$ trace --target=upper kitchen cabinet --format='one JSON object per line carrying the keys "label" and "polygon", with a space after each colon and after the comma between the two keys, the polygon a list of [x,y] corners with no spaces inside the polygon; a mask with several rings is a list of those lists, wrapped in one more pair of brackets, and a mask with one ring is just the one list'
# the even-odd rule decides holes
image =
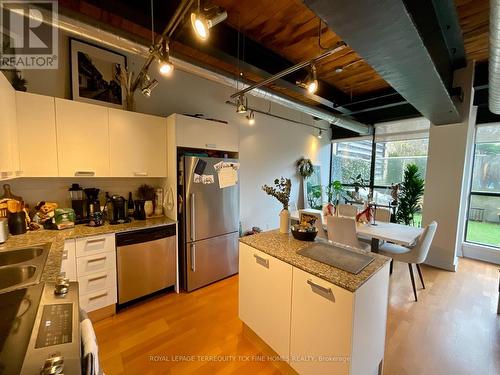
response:
{"label": "upper kitchen cabinet", "polygon": [[16,107],[16,98],[15,91],[5,76],[0,72],[0,101],[1,105],[0,114],[0,139],[2,139],[0,146],[0,180],[16,177],[20,175],[18,137],[17,130]]}
{"label": "upper kitchen cabinet", "polygon": [[176,147],[184,147],[204,149],[212,149],[226,151],[238,152],[239,146],[239,130],[237,126],[222,123],[214,121],[205,120],[183,115],[175,114],[168,117],[169,123],[175,124],[176,142]]}
{"label": "upper kitchen cabinet", "polygon": [[58,177],[57,145],[55,111],[54,98],[52,97],[22,92],[16,92],[17,121],[18,129],[18,136],[22,143],[22,148],[19,154],[20,162],[20,168],[24,177]]}
{"label": "upper kitchen cabinet", "polygon": [[154,116],[114,109],[109,109],[109,133],[110,155],[110,171],[112,177],[167,177],[167,150],[166,119],[161,117]]}
{"label": "upper kitchen cabinet", "polygon": [[[109,160],[109,137],[108,108],[90,104],[55,98],[59,175],[60,177],[87,176],[106,177],[110,175]],[[129,150],[122,150],[121,153],[131,152]]]}

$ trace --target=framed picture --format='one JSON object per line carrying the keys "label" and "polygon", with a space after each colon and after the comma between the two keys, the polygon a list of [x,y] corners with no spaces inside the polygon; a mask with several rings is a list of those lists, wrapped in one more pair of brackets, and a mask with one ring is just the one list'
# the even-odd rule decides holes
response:
{"label": "framed picture", "polygon": [[122,109],[125,98],[119,79],[120,66],[126,66],[127,61],[126,56],[91,44],[76,39],[70,38],[72,97],[73,100],[108,106]]}
{"label": "framed picture", "polygon": [[323,191],[321,183],[321,167],[314,165],[313,168],[313,174],[304,180],[304,200],[306,208],[322,209],[322,203]]}

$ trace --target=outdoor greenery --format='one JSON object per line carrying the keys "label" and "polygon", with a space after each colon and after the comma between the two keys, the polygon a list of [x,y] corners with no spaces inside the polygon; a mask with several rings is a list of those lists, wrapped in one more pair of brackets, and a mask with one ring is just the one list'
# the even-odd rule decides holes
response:
{"label": "outdoor greenery", "polygon": [[500,224],[485,222],[478,222],[469,220],[467,226],[467,240],[470,242],[474,242],[489,245],[500,247]]}
{"label": "outdoor greenery", "polygon": [[330,203],[338,204],[345,190],[342,184],[339,180],[334,180],[329,183],[326,187],[326,192],[329,204]]}
{"label": "outdoor greenery", "polygon": [[370,178],[370,160],[367,160],[359,158],[356,159],[352,158],[347,158],[335,155],[333,155],[332,160],[332,170],[334,173],[333,175],[343,183],[349,183],[359,175],[367,182]]}
{"label": "outdoor greenery", "polygon": [[410,164],[405,167],[404,178],[400,186],[399,204],[396,216],[397,222],[406,224],[407,225],[411,225],[414,220],[414,215],[421,209],[421,201],[424,191],[424,180],[421,176],[417,164]]}

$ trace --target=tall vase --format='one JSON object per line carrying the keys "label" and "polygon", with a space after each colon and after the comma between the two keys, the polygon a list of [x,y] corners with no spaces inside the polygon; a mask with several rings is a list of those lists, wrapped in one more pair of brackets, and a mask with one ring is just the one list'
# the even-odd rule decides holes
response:
{"label": "tall vase", "polygon": [[280,233],[285,234],[289,233],[290,229],[290,212],[287,210],[289,209],[283,209],[280,213]]}

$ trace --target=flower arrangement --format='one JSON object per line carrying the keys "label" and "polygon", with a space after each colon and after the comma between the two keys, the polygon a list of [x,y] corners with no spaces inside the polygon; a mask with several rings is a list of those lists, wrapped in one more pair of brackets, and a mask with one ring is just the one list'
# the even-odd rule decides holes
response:
{"label": "flower arrangement", "polygon": [[262,186],[262,190],[264,190],[267,194],[276,198],[279,202],[283,204],[283,210],[287,210],[289,206],[290,195],[291,191],[291,179],[281,177],[281,179],[274,179],[274,187],[266,185]]}

